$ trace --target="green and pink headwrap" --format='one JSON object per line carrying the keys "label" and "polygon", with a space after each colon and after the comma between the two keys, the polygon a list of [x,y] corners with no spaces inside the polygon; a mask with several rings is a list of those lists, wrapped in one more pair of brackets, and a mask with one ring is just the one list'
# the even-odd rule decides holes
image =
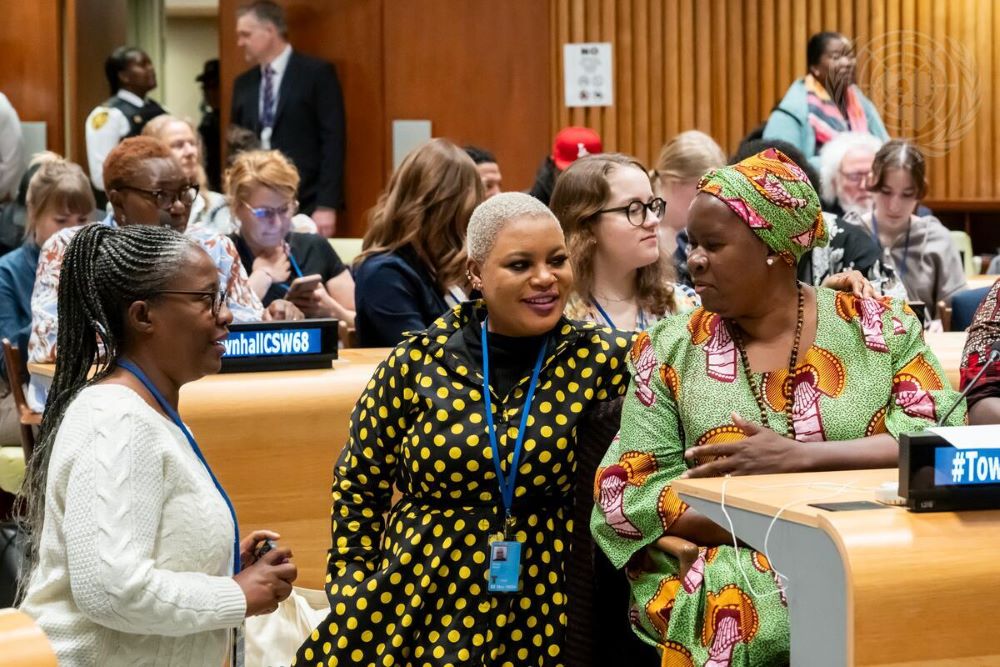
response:
{"label": "green and pink headwrap", "polygon": [[770,148],[736,164],[708,172],[699,183],[698,190],[713,195],[722,201],[746,223],[763,242],[793,267],[806,252],[816,247],[826,246],[829,240],[817,193],[800,167],[778,149]]}

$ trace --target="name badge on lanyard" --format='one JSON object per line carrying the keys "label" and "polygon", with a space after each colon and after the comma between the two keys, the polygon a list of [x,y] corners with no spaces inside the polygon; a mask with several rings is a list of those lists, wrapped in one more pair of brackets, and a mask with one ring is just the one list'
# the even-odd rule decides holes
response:
{"label": "name badge on lanyard", "polygon": [[489,541],[490,557],[488,591],[493,592],[517,592],[520,587],[520,569],[521,543],[513,539],[513,521],[511,513],[517,474],[529,413],[548,345],[548,336],[543,341],[532,374],[522,411],[520,426],[515,441],[514,450],[508,475],[504,475],[493,416],[489,380],[489,355],[487,335],[487,322],[484,318],[481,334],[483,362],[483,392],[486,418],[494,465],[504,511],[504,524],[499,538]]}

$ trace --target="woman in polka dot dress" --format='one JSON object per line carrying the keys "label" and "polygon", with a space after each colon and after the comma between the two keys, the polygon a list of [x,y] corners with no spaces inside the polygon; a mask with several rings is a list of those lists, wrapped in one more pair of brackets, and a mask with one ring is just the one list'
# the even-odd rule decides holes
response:
{"label": "woman in polka dot dress", "polygon": [[[577,422],[595,403],[621,396],[628,382],[624,362],[630,341],[626,335],[591,323],[574,323],[561,316],[574,279],[560,226],[547,208],[526,194],[506,193],[487,200],[474,212],[467,232],[471,283],[485,295],[483,301],[465,303],[402,342],[377,369],[352,416],[350,439],[335,468],[332,519],[333,544],[329,556],[327,589],[332,611],[298,651],[295,665],[566,665],[564,639],[569,603],[565,590],[565,566],[571,532]],[[491,592],[500,559],[516,560],[518,547],[496,547],[496,541],[520,545],[520,568],[515,570],[515,592]],[[505,516],[503,483],[512,483],[510,514]],[[484,395],[484,364],[488,359],[489,400]],[[403,498],[389,509],[394,484]],[[494,448],[503,474],[495,472]],[[491,440],[488,414],[496,428]]]}

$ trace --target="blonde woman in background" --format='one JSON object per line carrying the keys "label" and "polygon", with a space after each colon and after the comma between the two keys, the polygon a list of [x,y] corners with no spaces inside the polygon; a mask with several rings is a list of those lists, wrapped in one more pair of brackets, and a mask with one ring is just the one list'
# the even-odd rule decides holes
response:
{"label": "blonde woman in background", "polygon": [[[8,338],[25,357],[31,328],[31,299],[41,247],[50,237],[61,229],[85,224],[95,208],[95,201],[89,181],[79,166],[53,153],[46,152],[35,157],[29,168],[36,170],[29,182],[26,200],[27,212],[24,242],[20,247],[0,257],[0,338]],[[9,374],[0,358],[0,369],[3,373],[0,383],[0,444],[19,443],[19,423],[12,396],[7,385]]]}
{"label": "blonde woman in background", "polygon": [[237,227],[224,196],[209,189],[207,178],[203,165],[203,149],[198,133],[190,121],[169,115],[161,115],[148,122],[143,130],[143,134],[163,141],[179,161],[183,171],[189,182],[198,186],[198,195],[192,204],[187,229],[207,229],[218,234],[225,235],[235,232]]}
{"label": "blonde woman in background", "polygon": [[622,330],[643,330],[664,316],[686,311],[698,305],[693,293],[676,285],[668,254],[663,249],[659,230],[665,206],[664,200],[654,194],[651,179],[645,167],[635,159],[624,154],[608,153],[581,158],[568,166],[557,181],[549,204],[564,229],[576,279],[574,291],[567,305],[566,314],[571,319],[588,320]]}
{"label": "blonde woman in background", "polygon": [[690,130],[677,135],[663,146],[651,175],[654,192],[666,201],[666,210],[659,226],[665,252],[672,252],[678,282],[690,286],[691,282],[687,269],[688,242],[686,229],[689,207],[697,192],[697,185],[701,177],[710,170],[724,166],[727,161],[723,150],[709,135],[696,130]]}
{"label": "blonde woman in background", "polygon": [[[256,150],[240,153],[225,174],[225,188],[233,216],[239,223],[239,231],[230,235],[248,275],[251,288],[266,306],[275,300],[288,298],[309,318],[336,317],[344,328],[353,328],[355,319],[354,284],[352,276],[327,239],[316,234],[300,233],[292,230],[292,220],[299,206],[296,197],[300,180],[299,172],[281,152]],[[294,281],[308,276],[319,276],[319,284],[306,291],[292,288]]]}

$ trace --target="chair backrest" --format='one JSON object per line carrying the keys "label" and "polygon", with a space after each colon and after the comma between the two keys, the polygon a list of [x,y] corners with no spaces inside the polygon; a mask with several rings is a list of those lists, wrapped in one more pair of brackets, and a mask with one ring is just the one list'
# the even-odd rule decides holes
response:
{"label": "chair backrest", "polygon": [[0,656],[5,667],[57,667],[57,659],[45,634],[28,615],[16,609],[0,609]]}
{"label": "chair backrest", "polygon": [[979,274],[975,267],[971,237],[965,231],[951,231],[950,234],[953,242],[961,255],[965,272],[968,277]]}
{"label": "chair backrest", "polygon": [[976,310],[991,288],[986,287],[963,290],[955,294],[951,300],[951,331],[965,331],[971,324]]}
{"label": "chair backrest", "polygon": [[330,238],[329,241],[331,246],[346,266],[350,266],[353,261],[361,252],[363,239],[359,238]]}
{"label": "chair backrest", "polygon": [[31,424],[40,421],[28,405],[23,391],[24,379],[22,373],[23,361],[19,350],[7,338],[3,338],[2,342],[4,362],[8,380],[18,413],[20,423],[21,439],[24,455],[25,465],[29,461],[34,449],[34,434]]}

